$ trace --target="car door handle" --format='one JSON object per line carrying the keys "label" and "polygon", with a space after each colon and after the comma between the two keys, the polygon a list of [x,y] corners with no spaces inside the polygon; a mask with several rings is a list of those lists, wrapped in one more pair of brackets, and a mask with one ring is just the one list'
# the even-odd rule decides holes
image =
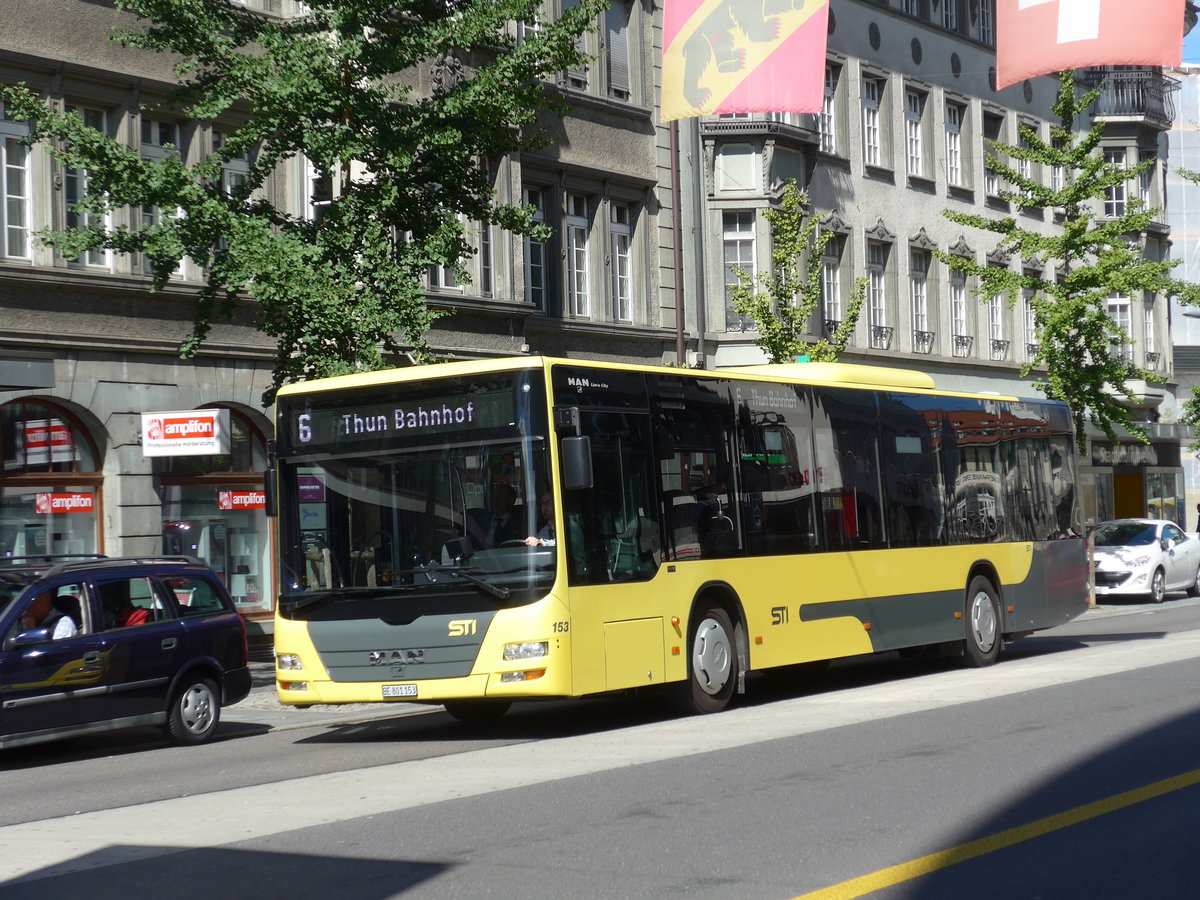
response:
{"label": "car door handle", "polygon": [[177,638],[171,637],[167,638],[164,638],[161,645],[163,650],[171,650],[175,648],[177,644]]}

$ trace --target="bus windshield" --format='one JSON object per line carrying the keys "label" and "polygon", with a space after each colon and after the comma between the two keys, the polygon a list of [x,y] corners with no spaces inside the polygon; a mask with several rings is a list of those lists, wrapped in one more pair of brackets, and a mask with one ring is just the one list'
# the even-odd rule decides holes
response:
{"label": "bus windshield", "polygon": [[303,397],[294,406],[281,396],[281,421],[293,427],[280,441],[280,529],[284,582],[281,611],[299,614],[360,599],[392,609],[438,596],[472,594],[501,605],[531,601],[550,586],[555,576],[555,552],[544,402],[539,373],[517,372],[464,381],[392,384],[375,397],[356,390],[352,399],[331,392]]}

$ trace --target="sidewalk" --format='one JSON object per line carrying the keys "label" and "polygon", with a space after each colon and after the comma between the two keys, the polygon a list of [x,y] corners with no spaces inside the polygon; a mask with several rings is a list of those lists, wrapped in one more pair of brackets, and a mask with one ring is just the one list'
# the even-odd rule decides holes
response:
{"label": "sidewalk", "polygon": [[283,705],[278,700],[275,686],[273,662],[250,661],[249,665],[253,682],[250,693],[242,702],[221,709],[221,721],[226,722],[267,725],[273,731],[335,725],[433,712],[440,710],[438,706],[401,702],[395,703],[331,704],[315,705],[306,709]]}

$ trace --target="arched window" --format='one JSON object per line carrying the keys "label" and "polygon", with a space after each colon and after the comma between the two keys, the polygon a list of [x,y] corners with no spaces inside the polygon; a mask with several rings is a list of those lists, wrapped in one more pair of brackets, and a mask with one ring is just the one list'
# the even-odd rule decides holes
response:
{"label": "arched window", "polygon": [[92,437],[76,417],[59,406],[38,401],[14,401],[0,406],[0,459],[4,460],[0,477],[0,556],[8,557],[102,553],[102,544],[98,524],[101,520],[101,486],[100,457]]}
{"label": "arched window", "polygon": [[213,568],[227,585],[240,612],[265,615],[273,610],[270,576],[270,541],[265,510],[264,475],[267,468],[266,438],[258,427],[242,412],[230,408],[230,452],[226,454],[158,457],[155,464],[163,499],[163,548],[165,553],[195,556]]}

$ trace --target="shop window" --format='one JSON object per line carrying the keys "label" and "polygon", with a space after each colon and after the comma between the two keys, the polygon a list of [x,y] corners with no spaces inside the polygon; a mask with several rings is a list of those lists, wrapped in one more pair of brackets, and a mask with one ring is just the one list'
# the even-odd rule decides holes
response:
{"label": "shop window", "polygon": [[163,500],[163,549],[164,553],[193,556],[210,566],[227,586],[240,613],[268,613],[273,609],[269,582],[270,552],[265,505],[264,478],[267,462],[265,437],[244,414],[230,409],[230,453],[209,455],[161,457],[156,462]]}
{"label": "shop window", "polygon": [[99,530],[102,476],[99,472],[99,456],[89,434],[73,416],[55,405],[17,401],[0,406],[0,459],[4,460],[0,476],[0,557],[10,557],[100,553]]}

